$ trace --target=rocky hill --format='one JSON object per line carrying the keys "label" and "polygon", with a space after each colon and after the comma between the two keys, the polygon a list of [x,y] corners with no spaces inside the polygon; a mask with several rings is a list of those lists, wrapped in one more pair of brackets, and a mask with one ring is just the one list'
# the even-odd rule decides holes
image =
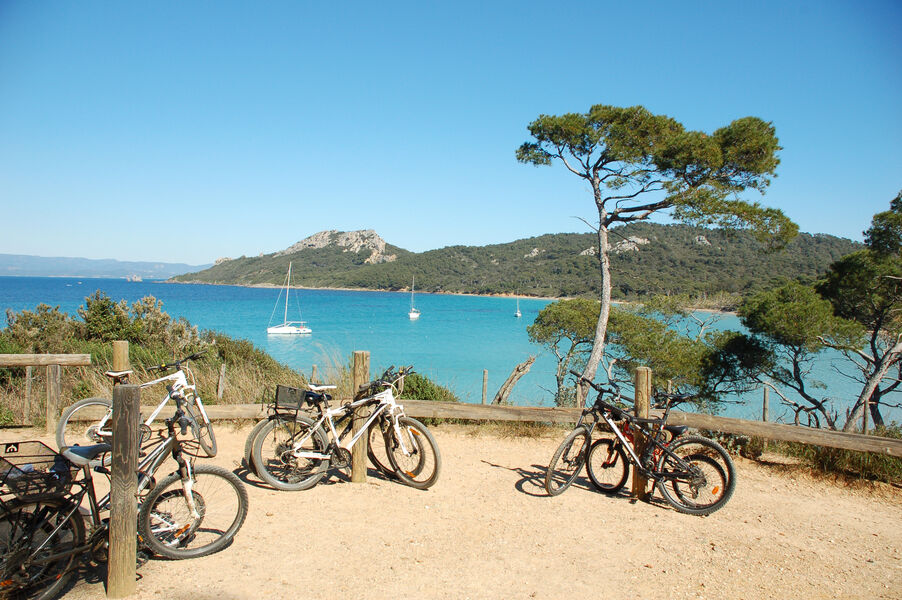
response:
{"label": "rocky hill", "polygon": [[[510,293],[556,297],[563,296],[595,295],[598,290],[597,241],[593,234],[552,234],[488,246],[453,246],[416,254],[387,243],[372,230],[351,232],[323,231],[274,254],[218,261],[211,269],[175,277],[174,281],[245,285],[282,283],[291,260],[293,284],[300,286],[396,290],[407,289],[414,274],[422,291],[487,294]],[[687,226],[638,223],[613,229],[611,239],[615,297],[634,298],[649,293],[715,293],[720,291],[746,293],[772,284],[780,278],[817,278],[834,260],[859,248],[860,244],[834,236],[801,234],[782,252],[765,252],[749,233]]]}

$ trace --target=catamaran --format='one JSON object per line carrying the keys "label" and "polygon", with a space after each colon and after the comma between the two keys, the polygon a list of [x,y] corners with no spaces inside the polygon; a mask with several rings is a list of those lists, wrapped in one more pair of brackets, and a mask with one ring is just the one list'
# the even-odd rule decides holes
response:
{"label": "catamaran", "polygon": [[[312,333],[312,329],[307,326],[305,321],[288,321],[287,315],[288,309],[288,300],[290,289],[291,263],[290,261],[286,279],[285,288],[285,303],[283,324],[267,327],[267,334],[287,334],[291,335],[304,334],[308,334]],[[273,315],[278,307],[278,298],[275,308],[274,306]]]}
{"label": "catamaran", "polygon": [[420,318],[420,311],[415,307],[414,302],[415,277],[414,276],[411,288],[410,309],[408,315],[411,320]]}

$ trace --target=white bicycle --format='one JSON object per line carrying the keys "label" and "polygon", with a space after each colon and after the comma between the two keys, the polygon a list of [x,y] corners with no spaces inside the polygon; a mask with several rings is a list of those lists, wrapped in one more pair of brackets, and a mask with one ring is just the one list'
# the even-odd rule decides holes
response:
{"label": "white bicycle", "polygon": [[[147,442],[152,435],[151,425],[170,400],[177,399],[182,400],[193,436],[207,456],[214,457],[217,453],[217,444],[211,423],[196,388],[195,377],[186,363],[203,355],[203,351],[171,363],[148,367],[147,372],[175,370],[170,374],[139,385],[143,389],[165,382],[168,393],[141,426],[141,443]],[[86,444],[111,443],[112,437],[111,423],[112,411],[112,401],[105,398],[87,398],[74,403],[62,413],[56,432],[56,442],[61,451],[67,447]],[[108,371],[104,373],[115,383],[127,383],[132,370],[122,371]]]}
{"label": "white bicycle", "polygon": [[[277,387],[277,403],[280,409],[253,434],[252,459],[256,473],[268,484],[278,489],[292,491],[309,489],[317,484],[331,468],[347,468],[351,463],[351,450],[365,434],[369,440],[369,458],[384,475],[398,479],[407,485],[420,489],[428,489],[437,481],[442,463],[435,439],[422,423],[405,415],[403,407],[396,402],[394,392],[405,375],[411,372],[409,368],[394,372],[390,369],[378,379],[362,389],[381,390],[335,408],[330,407],[331,396],[327,392],[336,386],[309,385],[308,391],[282,386]],[[374,409],[356,433],[352,433],[352,423],[356,409],[370,405]],[[299,413],[304,403],[317,410],[320,416],[316,421]],[[381,460],[374,452],[376,445],[382,447],[388,461]],[[295,412],[285,412],[289,405]]]}

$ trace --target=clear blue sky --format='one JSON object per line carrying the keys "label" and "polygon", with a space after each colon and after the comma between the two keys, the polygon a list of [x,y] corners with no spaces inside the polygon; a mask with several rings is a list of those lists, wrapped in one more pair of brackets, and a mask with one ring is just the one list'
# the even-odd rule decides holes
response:
{"label": "clear blue sky", "polygon": [[560,167],[538,168],[516,163],[514,150],[529,137],[525,126],[539,115],[586,111],[592,104],[641,105],[679,120],[688,128],[710,131],[749,114],[774,122],[782,147],[779,175],[761,202],[783,209],[804,230],[860,239],[873,214],[884,209],[902,187],[902,2],[485,2],[92,2],[1,0],[0,13],[0,253],[205,263],[220,257],[274,252],[320,230],[373,228],[389,242],[416,252],[456,244],[483,245],[554,232],[584,231],[596,212],[586,185]]}

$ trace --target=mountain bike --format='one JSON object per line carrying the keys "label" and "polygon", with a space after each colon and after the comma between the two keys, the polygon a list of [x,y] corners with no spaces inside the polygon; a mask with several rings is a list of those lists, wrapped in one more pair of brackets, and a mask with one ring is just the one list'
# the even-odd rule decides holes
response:
{"label": "mountain bike", "polygon": [[[112,450],[110,444],[68,447],[60,454],[38,441],[0,444],[0,598],[52,598],[65,588],[80,558],[86,555],[99,564],[108,559],[109,518],[110,494],[98,499],[92,472],[111,476],[103,458]],[[244,486],[235,474],[219,467],[193,464],[185,458],[175,426],[185,434],[192,423],[178,400],[176,414],[165,421],[168,435],[151,449],[139,463],[137,485],[139,506],[137,527],[139,547],[172,560],[204,556],[220,550],[229,544],[246,519],[249,500]],[[154,475],[169,455],[177,462],[178,470],[156,482]]]}
{"label": "mountain bike", "polygon": [[[142,443],[148,441],[152,434],[151,425],[169,401],[179,399],[184,401],[184,410],[190,422],[190,428],[197,442],[208,457],[214,457],[217,452],[217,445],[212,425],[197,391],[194,376],[187,363],[204,355],[202,351],[176,361],[147,368],[148,372],[175,370],[172,373],[139,385],[143,389],[165,382],[168,393],[141,426]],[[112,414],[112,401],[104,398],[89,398],[78,401],[66,409],[62,414],[56,430],[56,443],[61,450],[76,443],[110,443],[112,436],[110,427]],[[121,371],[108,371],[104,374],[115,383],[127,383],[133,370]]]}
{"label": "mountain bike", "polygon": [[[267,483],[278,489],[295,491],[308,489],[316,485],[329,470],[350,467],[352,447],[364,436],[380,435],[386,452],[387,465],[370,449],[369,458],[380,471],[412,487],[426,490],[436,482],[440,473],[441,459],[435,439],[422,423],[405,415],[402,406],[397,403],[394,394],[411,368],[394,371],[391,367],[381,377],[364,387],[376,392],[332,408],[330,404],[332,397],[328,394],[335,386],[308,385],[308,390],[296,390],[296,400],[290,405],[299,407],[303,402],[319,415],[317,421],[300,414],[277,414],[259,429],[253,442],[252,459],[257,474]],[[372,406],[373,410],[356,433],[352,433],[354,415],[358,408]]]}
{"label": "mountain bike", "polygon": [[[615,494],[624,486],[628,477],[628,463],[636,466],[642,475],[652,481],[665,500],[677,510],[690,514],[707,515],[721,508],[731,497],[735,488],[735,467],[727,452],[717,443],[704,437],[683,435],[685,428],[666,425],[673,400],[685,400],[690,396],[673,394],[660,394],[664,399],[664,412],[661,418],[642,418],[634,416],[602,397],[607,394],[617,403],[621,397],[619,387],[612,383],[606,388],[583,378],[578,372],[572,372],[599,392],[595,403],[583,410],[575,428],[556,450],[546,472],[545,489],[552,496],[560,494],[572,484],[585,464],[593,486],[606,493]],[[614,434],[615,440],[603,438],[592,443],[592,434],[599,420],[603,420]],[[637,453],[634,436],[640,432],[646,441],[642,454]],[[628,438],[624,428],[631,432]]]}

